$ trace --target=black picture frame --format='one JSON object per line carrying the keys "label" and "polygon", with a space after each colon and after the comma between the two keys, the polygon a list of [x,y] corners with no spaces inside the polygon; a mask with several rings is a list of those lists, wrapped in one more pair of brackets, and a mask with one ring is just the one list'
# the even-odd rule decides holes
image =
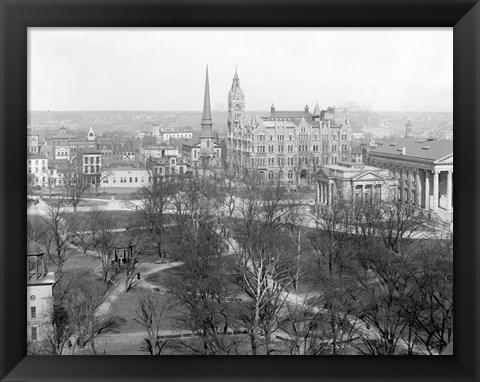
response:
{"label": "black picture frame", "polygon": [[[0,235],[1,254],[0,259],[0,380],[5,381],[137,381],[141,380],[210,381],[302,381],[479,381],[479,289],[479,154],[480,6],[477,1],[423,0],[412,1],[360,0],[354,1],[260,0],[142,1],[124,0],[110,1],[0,0],[1,48],[0,212],[1,216]],[[25,160],[27,85],[27,27],[58,27],[281,27],[454,27],[454,150],[456,154],[454,187],[455,225],[454,295],[455,307],[454,338],[454,356],[408,357],[192,357],[170,356],[163,357],[93,356],[72,357],[26,356],[26,318],[25,309],[26,283],[23,275],[26,264],[26,228],[25,199],[26,191]]]}

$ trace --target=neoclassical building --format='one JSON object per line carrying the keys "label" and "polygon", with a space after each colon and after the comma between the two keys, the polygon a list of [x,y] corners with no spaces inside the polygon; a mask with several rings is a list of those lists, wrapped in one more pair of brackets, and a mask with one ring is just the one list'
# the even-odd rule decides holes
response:
{"label": "neoclassical building", "polygon": [[314,182],[316,172],[321,165],[333,164],[341,161],[345,162],[350,161],[351,126],[348,115],[344,124],[337,124],[334,118],[334,109],[320,110],[318,101],[312,113],[306,105],[303,111],[280,111],[272,104],[270,114],[261,117],[254,115],[250,118],[246,118],[245,111],[245,95],[236,70],[228,96],[228,118],[227,123],[228,129],[226,142],[227,150],[227,156],[226,160],[229,166],[237,166],[242,169],[256,169],[262,179],[274,179],[279,178],[284,184],[293,185],[307,185]]}
{"label": "neoclassical building", "polygon": [[371,151],[369,157],[369,164],[389,170],[398,181],[399,186],[398,190],[399,196],[404,201],[413,203],[420,208],[431,211],[442,211],[451,212],[453,208],[453,141],[430,139],[416,139],[411,137],[410,127],[407,123],[407,137],[394,140]]}
{"label": "neoclassical building", "polygon": [[316,195],[316,201],[319,206],[330,206],[335,197],[354,198],[363,201],[374,199],[382,200],[394,197],[398,183],[391,175],[388,169],[383,169],[359,163],[347,162],[339,162],[332,165],[326,165],[321,167],[317,174]]}

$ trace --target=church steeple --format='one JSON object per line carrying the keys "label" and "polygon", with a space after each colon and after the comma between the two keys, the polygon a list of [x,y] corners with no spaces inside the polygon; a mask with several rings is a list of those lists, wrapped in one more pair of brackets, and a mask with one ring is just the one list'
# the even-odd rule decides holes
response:
{"label": "church steeple", "polygon": [[211,134],[212,128],[213,122],[212,124],[211,111],[210,101],[209,82],[208,70],[208,66],[207,64],[206,71],[205,87],[204,100],[203,113],[201,125],[202,131],[202,133],[207,134]]}

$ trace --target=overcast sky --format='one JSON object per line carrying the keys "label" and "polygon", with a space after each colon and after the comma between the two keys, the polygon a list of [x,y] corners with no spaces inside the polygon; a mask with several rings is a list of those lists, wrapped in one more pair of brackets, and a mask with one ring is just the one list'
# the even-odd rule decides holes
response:
{"label": "overcast sky", "polygon": [[237,65],[242,88],[246,94],[246,110],[268,110],[273,102],[278,110],[302,110],[307,102],[312,109],[317,98],[322,109],[330,105],[342,106],[349,102],[355,102],[377,111],[453,111],[453,28],[281,28],[277,29],[199,28],[30,28],[28,36],[28,83],[29,89],[28,110],[201,110],[203,105],[205,65],[209,65],[210,89],[212,109],[226,110],[227,95]]}

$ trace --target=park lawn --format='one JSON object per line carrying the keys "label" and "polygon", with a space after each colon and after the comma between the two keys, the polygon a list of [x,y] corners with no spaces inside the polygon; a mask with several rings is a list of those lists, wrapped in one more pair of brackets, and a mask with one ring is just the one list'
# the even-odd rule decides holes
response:
{"label": "park lawn", "polygon": [[69,257],[64,266],[64,270],[68,271],[74,269],[91,269],[92,273],[101,263],[100,258],[94,254],[90,251],[84,254],[82,250],[78,250],[72,249],[74,253]]}
{"label": "park lawn", "polygon": [[[77,207],[96,206],[104,206],[108,204],[108,202],[107,201],[99,200],[80,200],[77,206]],[[60,199],[56,198],[52,198],[44,197],[42,199],[46,204],[50,206],[55,207],[57,206]],[[71,206],[71,204],[67,204],[67,206]]]}
{"label": "park lawn", "polygon": [[126,192],[128,193],[101,193],[103,194],[89,196],[89,198],[94,198],[100,200],[108,200],[108,201],[112,200],[113,196],[114,200],[137,200],[141,199],[141,195],[135,192],[129,192],[131,193]]}
{"label": "park lawn", "polygon": [[176,306],[176,297],[170,294],[166,294],[149,290],[141,287],[135,287],[127,293],[122,293],[113,303],[110,310],[110,315],[119,321],[118,333],[125,333],[142,332],[145,330],[142,325],[135,321],[136,311],[139,310],[139,305],[141,298],[145,297],[151,294],[159,301],[160,309],[164,309],[160,327],[161,330],[165,330],[188,329],[184,326],[182,326],[178,319],[179,317],[179,312]]}
{"label": "park lawn", "polygon": [[[114,210],[112,211],[102,211],[106,214],[112,216],[115,220],[118,228],[123,228],[130,227],[134,225],[141,225],[143,218],[142,211],[119,210]],[[72,213],[74,212],[69,212],[65,214],[67,219],[70,216],[75,216],[86,223],[87,223],[91,216],[89,212],[80,212]]]}

